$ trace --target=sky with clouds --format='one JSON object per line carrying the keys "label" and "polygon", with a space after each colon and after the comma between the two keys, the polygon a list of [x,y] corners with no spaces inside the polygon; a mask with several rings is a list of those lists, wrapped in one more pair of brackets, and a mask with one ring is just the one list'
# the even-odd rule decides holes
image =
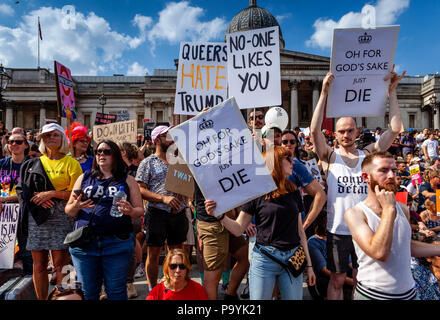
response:
{"label": "sky with clouds", "polygon": [[[53,59],[70,67],[74,75],[110,75],[114,74],[137,75],[152,74],[154,69],[174,68],[174,60],[178,55],[179,41],[223,41],[227,26],[235,14],[249,5],[248,0],[188,0],[184,1],[142,0],[80,0],[72,1],[50,0],[0,0],[0,60],[6,67],[23,68],[35,68],[37,64],[37,53],[38,17],[40,17],[43,40],[40,44],[41,67],[53,69]],[[295,0],[258,0],[257,4],[271,12],[279,21],[286,45],[286,49],[325,56],[331,56],[332,29],[336,27],[361,27],[362,12],[374,8],[376,25],[393,25],[401,25],[395,61],[398,71],[406,70],[411,75],[422,75],[440,72],[440,45],[439,41],[440,0],[340,0],[336,1],[320,0],[309,1]]]}

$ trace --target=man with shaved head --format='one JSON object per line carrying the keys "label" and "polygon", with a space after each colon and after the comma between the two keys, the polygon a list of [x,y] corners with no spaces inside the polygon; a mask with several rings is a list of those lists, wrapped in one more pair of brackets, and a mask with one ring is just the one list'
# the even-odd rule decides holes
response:
{"label": "man with shaved head", "polygon": [[384,80],[390,80],[389,93],[390,115],[390,128],[382,134],[378,141],[367,146],[362,151],[356,148],[355,141],[358,134],[355,120],[350,117],[342,117],[337,121],[335,129],[335,136],[340,148],[334,150],[326,144],[326,140],[321,130],[324,114],[324,110],[330,86],[334,80],[333,73],[328,73],[323,82],[322,91],[311,122],[311,133],[317,155],[323,164],[328,189],[327,212],[328,216],[327,223],[327,265],[331,273],[327,296],[329,300],[343,300],[343,287],[351,258],[353,269],[353,279],[356,279],[357,267],[357,259],[350,232],[344,220],[344,212],[364,200],[367,196],[368,188],[361,175],[361,164],[367,154],[376,151],[386,151],[401,131],[402,123],[397,97],[396,89],[399,82],[404,76],[405,72],[399,77],[393,70]]}

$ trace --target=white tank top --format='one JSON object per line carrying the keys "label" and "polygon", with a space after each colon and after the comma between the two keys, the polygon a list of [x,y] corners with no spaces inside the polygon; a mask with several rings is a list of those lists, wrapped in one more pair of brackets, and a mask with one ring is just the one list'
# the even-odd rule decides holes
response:
{"label": "white tank top", "polygon": [[361,166],[366,154],[362,150],[358,150],[358,162],[355,168],[348,167],[343,160],[338,149],[335,149],[335,161],[331,165],[326,182],[328,186],[327,215],[327,229],[331,234],[346,235],[350,235],[350,232],[345,222],[344,217],[345,211],[353,207],[360,202],[366,199],[368,191],[368,187],[362,178],[361,174],[362,174]]}
{"label": "white tank top", "polygon": [[[411,257],[411,229],[408,220],[400,206],[397,203],[397,214],[394,224],[392,245],[390,254],[385,262],[373,259],[362,250],[354,240],[353,241],[359,265],[357,279],[360,284],[359,288],[366,294],[372,295],[376,298],[388,299],[398,297],[402,299],[413,297],[415,284],[412,274],[410,265]],[[364,213],[367,219],[368,225],[373,232],[377,232],[381,218],[378,216],[362,202],[357,205]]]}

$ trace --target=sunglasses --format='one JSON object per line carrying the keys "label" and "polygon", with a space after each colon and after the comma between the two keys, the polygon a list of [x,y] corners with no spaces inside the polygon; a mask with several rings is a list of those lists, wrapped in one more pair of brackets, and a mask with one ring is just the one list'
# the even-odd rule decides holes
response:
{"label": "sunglasses", "polygon": [[12,145],[13,144],[22,145],[24,142],[24,140],[8,140],[8,144]]}
{"label": "sunglasses", "polygon": [[112,155],[112,150],[110,149],[97,149],[96,151],[96,155],[104,154],[104,155],[108,156]]}
{"label": "sunglasses", "polygon": [[183,264],[170,264],[170,268],[171,270],[175,270],[178,266],[180,270],[185,270],[186,268],[187,267]]}
{"label": "sunglasses", "polygon": [[[256,118],[254,119],[259,120],[263,120],[264,119],[264,115],[258,115],[254,117]],[[252,120],[255,118],[252,116],[251,119]]]}
{"label": "sunglasses", "polygon": [[296,144],[296,141],[294,140],[282,140],[282,144],[287,145],[290,141],[291,146],[292,145]]}

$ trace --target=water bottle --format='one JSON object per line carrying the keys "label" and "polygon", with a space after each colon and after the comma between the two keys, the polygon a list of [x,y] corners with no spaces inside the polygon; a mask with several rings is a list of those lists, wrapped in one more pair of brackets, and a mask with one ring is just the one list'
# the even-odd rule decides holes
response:
{"label": "water bottle", "polygon": [[123,216],[123,213],[118,210],[118,206],[117,204],[120,200],[125,199],[126,199],[127,196],[125,192],[124,191],[124,187],[122,186],[120,186],[118,191],[116,193],[113,198],[113,201],[110,213],[110,216],[115,217],[119,217]]}

